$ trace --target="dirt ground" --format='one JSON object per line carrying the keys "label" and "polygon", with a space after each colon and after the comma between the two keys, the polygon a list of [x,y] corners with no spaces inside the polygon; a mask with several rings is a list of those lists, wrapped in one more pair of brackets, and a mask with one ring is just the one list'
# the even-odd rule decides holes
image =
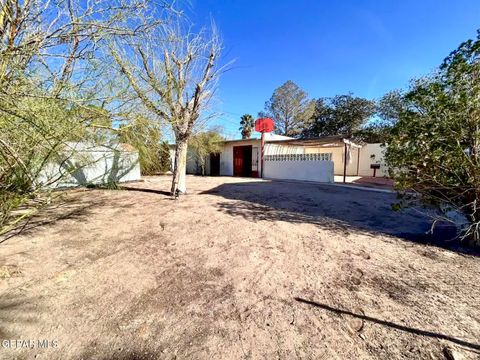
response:
{"label": "dirt ground", "polygon": [[[149,177],[143,182],[129,185],[130,190],[85,190],[68,192],[64,203],[53,206],[28,224],[22,234],[7,239],[0,244],[0,353],[1,359],[187,359],[445,359],[447,351],[459,359],[480,359],[480,257],[413,242],[429,227],[428,219],[413,211],[400,213],[389,210],[395,195],[328,185],[258,181],[236,178],[188,177],[189,194],[176,201],[167,196],[170,177]],[[49,348],[41,348],[36,340],[48,340]]]}
{"label": "dirt ground", "polygon": [[[359,186],[368,187],[380,188],[393,190],[394,186],[394,183],[392,179],[381,177],[354,176],[346,176],[345,179],[346,184]],[[339,184],[343,184],[344,177],[339,175],[334,175],[334,182]]]}

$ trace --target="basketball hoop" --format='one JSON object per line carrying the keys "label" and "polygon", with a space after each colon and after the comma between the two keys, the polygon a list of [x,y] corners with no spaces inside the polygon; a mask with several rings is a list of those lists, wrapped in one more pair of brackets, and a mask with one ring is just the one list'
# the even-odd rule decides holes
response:
{"label": "basketball hoop", "polygon": [[261,133],[261,178],[263,178],[264,162],[264,134],[272,132],[274,129],[274,123],[273,119],[269,118],[260,118],[255,121],[255,129],[256,131]]}
{"label": "basketball hoop", "polygon": [[260,118],[256,120],[255,125],[255,130],[263,134],[264,133],[268,133],[273,131],[274,129],[274,121],[270,118]]}

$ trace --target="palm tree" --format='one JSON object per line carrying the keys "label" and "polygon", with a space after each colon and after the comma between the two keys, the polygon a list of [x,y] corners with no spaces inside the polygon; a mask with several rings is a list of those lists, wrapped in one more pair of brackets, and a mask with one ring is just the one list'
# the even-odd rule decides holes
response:
{"label": "palm tree", "polygon": [[246,139],[250,138],[254,127],[254,119],[251,114],[246,114],[241,117],[240,125],[242,126],[238,129],[241,130],[242,135],[242,139]]}

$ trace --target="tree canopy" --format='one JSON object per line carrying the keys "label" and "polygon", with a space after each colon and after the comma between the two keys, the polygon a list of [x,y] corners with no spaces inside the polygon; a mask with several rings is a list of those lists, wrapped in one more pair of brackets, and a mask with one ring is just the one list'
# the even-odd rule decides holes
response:
{"label": "tree canopy", "polygon": [[290,79],[281,86],[275,90],[271,98],[265,104],[265,112],[261,114],[270,117],[275,121],[275,133],[288,136],[295,136],[299,134],[306,125],[310,118],[314,107],[314,103],[308,99],[308,94]]}
{"label": "tree canopy", "polygon": [[419,195],[424,202],[438,207],[448,216],[452,210],[462,212],[471,223],[464,233],[478,243],[480,239],[480,211],[478,206],[480,202],[480,164],[479,160],[480,140],[480,83],[478,75],[480,71],[480,38],[464,42],[446,58],[438,70],[434,74],[414,81],[402,100],[404,104],[398,113],[398,122],[393,127],[386,152],[386,161],[390,168],[390,172],[403,196],[403,203],[408,204],[417,198],[414,194]]}
{"label": "tree canopy", "polygon": [[314,112],[308,125],[302,132],[302,137],[313,137],[333,135],[339,135],[352,136],[361,129],[364,124],[375,114],[376,109],[374,101],[354,96],[350,93],[345,95],[338,95],[331,98],[321,98],[316,100]]}
{"label": "tree canopy", "polygon": [[[71,166],[64,166],[73,154],[71,142],[108,142],[112,137],[112,124],[116,107],[121,103],[121,98],[112,90],[118,83],[110,71],[112,63],[105,59],[103,50],[104,43],[127,37],[132,38],[143,32],[144,28],[138,27],[140,23],[147,24],[151,20],[146,13],[152,13],[149,3],[133,0],[101,0],[93,2],[78,1],[6,0],[0,4],[0,196],[0,227],[7,222],[14,223],[23,216],[10,220],[10,213],[14,208],[27,203],[31,205],[29,213],[34,212],[38,204],[49,203],[51,192],[49,186],[65,174],[77,170]],[[50,163],[58,163],[63,170],[50,179],[40,179],[39,175]]]}
{"label": "tree canopy", "polygon": [[355,131],[354,136],[369,143],[387,143],[389,138],[392,127],[398,122],[401,112],[405,105],[404,101],[403,92],[398,90],[394,90],[389,92],[377,101],[376,102],[376,112],[370,120],[359,129]]}

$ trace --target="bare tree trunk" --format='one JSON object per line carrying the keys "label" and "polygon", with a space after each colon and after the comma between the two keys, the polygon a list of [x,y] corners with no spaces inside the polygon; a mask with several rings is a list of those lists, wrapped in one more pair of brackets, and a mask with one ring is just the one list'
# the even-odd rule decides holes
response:
{"label": "bare tree trunk", "polygon": [[471,212],[469,216],[472,231],[470,237],[469,236],[471,245],[480,245],[480,209],[477,208],[477,204],[480,203],[480,198],[477,194],[475,199],[472,203],[471,208]]}
{"label": "bare tree trunk", "polygon": [[176,140],[175,159],[173,175],[171,190],[171,195],[176,195],[177,190],[182,193],[186,193],[186,174],[187,154],[188,140]]}
{"label": "bare tree trunk", "polygon": [[202,166],[201,168],[202,172],[202,176],[205,176],[206,174],[206,157],[203,157],[202,160]]}
{"label": "bare tree trunk", "polygon": [[[109,44],[109,50],[121,73],[128,81],[136,97],[144,106],[147,111],[170,125],[176,138],[176,145],[171,194],[176,196],[186,191],[187,143],[199,118],[207,108],[216,88],[216,80],[223,68],[217,66],[221,48],[219,39],[214,29],[210,38],[208,32],[202,30],[196,35],[189,32],[183,33],[183,24],[166,21],[164,25],[159,25],[158,29],[152,28],[145,39],[134,45],[128,41]],[[130,56],[138,52],[138,56]],[[157,36],[163,41],[158,41]]]}

